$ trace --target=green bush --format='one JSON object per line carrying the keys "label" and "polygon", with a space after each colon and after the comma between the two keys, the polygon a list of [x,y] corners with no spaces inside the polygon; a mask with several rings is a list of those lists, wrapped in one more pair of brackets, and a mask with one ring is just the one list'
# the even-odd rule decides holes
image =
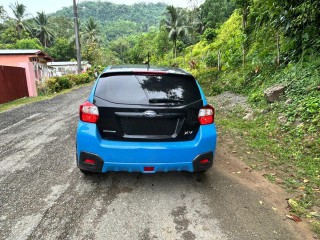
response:
{"label": "green bush", "polygon": [[37,82],[37,86],[36,84],[38,95],[40,96],[44,96],[48,94],[50,90],[49,89],[47,85],[40,82]]}
{"label": "green bush", "polygon": [[202,37],[203,39],[209,42],[211,42],[216,38],[217,34],[216,30],[211,28],[207,28],[203,34]]}
{"label": "green bush", "polygon": [[62,89],[56,77],[52,77],[54,78],[50,78],[46,80],[45,84],[46,86],[49,90],[49,92],[54,93],[56,92],[60,92]]}
{"label": "green bush", "polygon": [[[88,83],[94,80],[94,77],[88,75],[90,74],[86,73],[82,73],[80,74],[71,74],[58,77],[55,77],[47,79],[44,85],[44,86],[39,87],[40,92],[46,94],[47,92],[54,93],[55,93],[59,92],[64,89],[68,89],[76,85],[80,85],[83,84]],[[42,92],[42,88],[44,88],[43,90]]]}
{"label": "green bush", "polygon": [[57,81],[59,84],[62,90],[63,89],[67,89],[71,88],[73,84],[72,83],[70,80],[71,79],[66,76],[60,76],[62,77],[57,77]]}
{"label": "green bush", "polygon": [[260,102],[264,100],[264,93],[261,91],[256,91],[251,94],[249,96],[248,100],[252,103],[256,103]]}
{"label": "green bush", "polygon": [[90,77],[88,73],[83,73],[81,74],[75,74],[65,75],[76,85],[78,85],[88,83],[93,80],[94,80],[94,77]]}

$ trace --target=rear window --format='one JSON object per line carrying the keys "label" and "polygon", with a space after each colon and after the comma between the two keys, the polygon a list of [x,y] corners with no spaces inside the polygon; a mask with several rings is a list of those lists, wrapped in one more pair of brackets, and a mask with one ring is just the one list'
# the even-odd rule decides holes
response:
{"label": "rear window", "polygon": [[117,75],[104,77],[100,78],[95,92],[95,96],[111,102],[125,104],[153,104],[157,105],[178,104],[183,104],[181,105],[192,103],[201,99],[201,96],[198,87],[194,78],[190,76],[185,76],[169,74],[165,74],[163,75]]}

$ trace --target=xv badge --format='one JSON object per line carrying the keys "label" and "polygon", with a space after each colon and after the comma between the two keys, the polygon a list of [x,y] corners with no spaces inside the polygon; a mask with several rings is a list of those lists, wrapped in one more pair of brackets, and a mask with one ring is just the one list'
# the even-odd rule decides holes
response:
{"label": "xv badge", "polygon": [[184,135],[191,135],[193,132],[194,131],[185,131]]}

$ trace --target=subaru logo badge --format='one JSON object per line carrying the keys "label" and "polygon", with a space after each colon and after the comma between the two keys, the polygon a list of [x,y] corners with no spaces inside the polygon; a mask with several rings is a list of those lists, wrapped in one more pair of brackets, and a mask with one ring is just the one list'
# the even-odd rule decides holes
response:
{"label": "subaru logo badge", "polygon": [[143,112],[143,115],[146,117],[154,117],[158,114],[154,111],[150,110]]}

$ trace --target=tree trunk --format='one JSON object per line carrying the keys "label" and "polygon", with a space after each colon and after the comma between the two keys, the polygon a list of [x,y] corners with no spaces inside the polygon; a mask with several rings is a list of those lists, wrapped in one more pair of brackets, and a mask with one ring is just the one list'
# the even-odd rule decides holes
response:
{"label": "tree trunk", "polygon": [[279,31],[277,31],[276,36],[277,51],[277,65],[279,68],[280,64],[280,38]]}
{"label": "tree trunk", "polygon": [[218,71],[221,71],[221,51],[219,48],[218,53]]}
{"label": "tree trunk", "polygon": [[20,41],[21,37],[21,30],[19,26],[18,25],[16,29],[18,34],[18,38]]}
{"label": "tree trunk", "polygon": [[242,45],[243,60],[242,58],[243,64],[243,68],[245,68],[246,62],[246,58],[247,42],[247,38],[246,40],[247,32],[247,24],[248,12],[248,8],[247,3],[245,0],[243,7],[243,19],[242,17],[243,23],[242,21],[243,29],[243,34],[245,38]]}
{"label": "tree trunk", "polygon": [[81,49],[79,35],[78,18],[78,13],[76,0],[73,0],[73,4],[74,18],[74,22],[75,36],[76,46],[77,64],[77,72],[80,73],[82,72],[81,61]]}
{"label": "tree trunk", "polygon": [[242,59],[242,63],[244,69],[246,65],[246,50],[245,43],[243,43],[242,46],[242,55],[243,53]]}
{"label": "tree trunk", "polygon": [[177,45],[177,41],[178,40],[174,39],[174,52],[175,64],[176,62],[177,52],[177,48],[176,43]]}

